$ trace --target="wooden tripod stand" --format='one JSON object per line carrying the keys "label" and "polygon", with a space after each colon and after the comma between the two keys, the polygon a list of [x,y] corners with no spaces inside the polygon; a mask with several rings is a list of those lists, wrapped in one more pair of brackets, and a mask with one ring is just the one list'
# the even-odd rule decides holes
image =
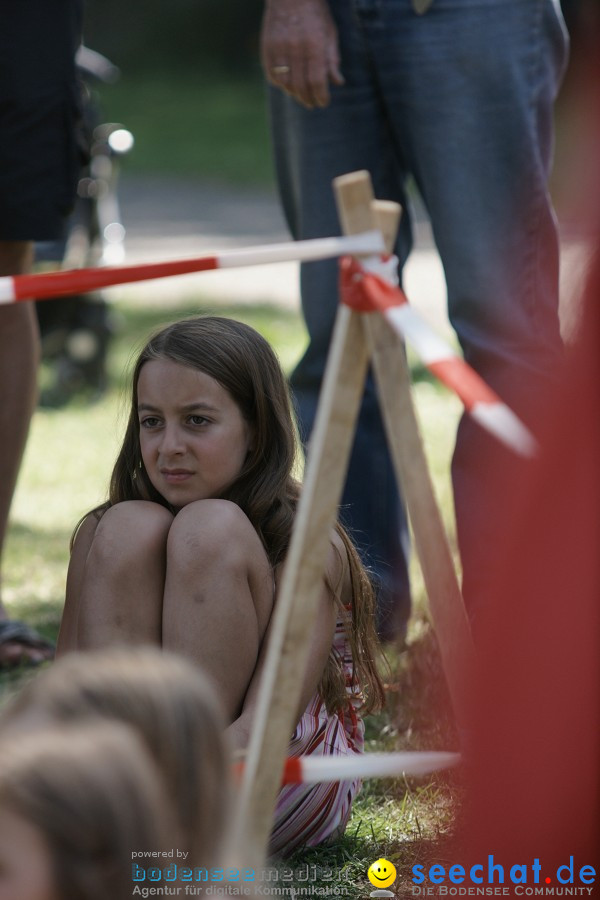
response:
{"label": "wooden tripod stand", "polygon": [[[265,859],[275,803],[288,744],[296,723],[294,719],[308,657],[309,640],[341,494],[369,363],[373,366],[389,444],[398,481],[402,484],[427,590],[431,614],[456,716],[461,721],[463,698],[462,686],[472,653],[471,636],[444,528],[434,495],[411,397],[409,378],[402,342],[379,313],[359,313],[340,303],[308,456],[303,488],[274,615],[273,626],[233,828],[233,855],[240,864],[259,868]],[[342,229],[347,235],[379,227],[391,249],[396,235],[400,213],[399,205],[374,200],[369,173],[357,172],[335,179],[334,186]]]}

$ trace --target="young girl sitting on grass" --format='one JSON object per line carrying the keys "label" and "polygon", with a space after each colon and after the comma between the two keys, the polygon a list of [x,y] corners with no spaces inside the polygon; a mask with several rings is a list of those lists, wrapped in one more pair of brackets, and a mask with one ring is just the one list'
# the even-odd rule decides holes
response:
{"label": "young girl sitting on grass", "polygon": [[[225,709],[233,745],[244,748],[249,738],[268,630],[292,529],[300,488],[292,473],[295,458],[296,432],[285,378],[271,346],[252,328],[230,319],[209,316],[184,320],[161,330],[144,346],[133,371],[131,409],[124,439],[112,474],[108,501],[84,517],[74,536],[58,653],[119,643],[158,645],[194,660],[212,678]],[[290,755],[355,753],[363,750],[363,727],[358,713],[376,710],[384,696],[374,661],[376,647],[372,591],[357,552],[339,524],[332,535],[330,550]],[[279,795],[270,851],[288,853],[299,845],[313,846],[344,829],[359,782],[287,787]]]}

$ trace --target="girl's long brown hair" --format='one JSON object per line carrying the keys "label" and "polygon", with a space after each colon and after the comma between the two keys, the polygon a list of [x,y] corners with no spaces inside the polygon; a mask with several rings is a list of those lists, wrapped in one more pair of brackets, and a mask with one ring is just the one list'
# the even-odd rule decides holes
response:
{"label": "girl's long brown hair", "polygon": [[[94,510],[97,516],[114,504],[128,500],[150,500],[170,509],[167,502],[152,485],[144,467],[140,450],[137,393],[140,372],[146,361],[166,359],[208,374],[228,391],[252,429],[251,447],[240,474],[224,493],[223,498],[236,503],[248,517],[262,541],[271,565],[275,568],[283,562],[289,545],[300,488],[292,474],[297,452],[296,429],[288,387],[276,355],[266,340],[250,326],[234,320],[215,316],[202,316],[183,320],[166,327],[151,337],[139,355],[132,374],[131,406],[124,439],[111,476],[108,502]],[[372,587],[354,546],[340,524],[336,528],[343,543],[349,566],[352,588],[352,623],[349,634],[356,678],[363,691],[365,712],[379,708],[383,701],[383,688],[376,669],[375,657],[377,645],[374,623],[374,601]],[[332,652],[321,685],[321,693],[329,711],[345,705],[347,697],[341,665]],[[339,586],[327,585],[339,605]]]}

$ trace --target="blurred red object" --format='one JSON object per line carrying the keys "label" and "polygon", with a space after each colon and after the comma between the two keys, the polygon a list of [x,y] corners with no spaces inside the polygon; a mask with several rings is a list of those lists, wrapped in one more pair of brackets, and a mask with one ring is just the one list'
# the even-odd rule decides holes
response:
{"label": "blurred red object", "polygon": [[[579,193],[579,222],[592,250],[590,270],[580,276],[584,285],[580,328],[569,351],[561,388],[552,399],[542,435],[542,454],[526,471],[519,467],[509,473],[510,495],[505,501],[505,545],[499,548],[494,594],[477,626],[480,670],[473,681],[472,720],[468,737],[468,799],[461,861],[467,868],[492,856],[509,874],[511,865],[541,863],[540,886],[560,887],[556,869],[574,859],[574,887],[582,885],[577,873],[584,864],[596,868],[591,895],[600,894],[600,45],[597,39],[585,66],[580,59],[569,89],[585,90],[585,113],[573,157],[580,184],[588,189]],[[507,876],[504,883],[512,897],[516,889]],[[531,867],[527,884],[534,883]]]}

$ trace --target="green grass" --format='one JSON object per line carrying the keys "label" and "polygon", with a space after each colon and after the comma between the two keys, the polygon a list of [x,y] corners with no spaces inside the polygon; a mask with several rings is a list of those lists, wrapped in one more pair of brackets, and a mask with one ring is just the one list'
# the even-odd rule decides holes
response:
{"label": "green grass", "polygon": [[[118,298],[116,305],[120,327],[111,349],[109,389],[99,401],[89,404],[74,402],[62,409],[36,412],[18,487],[6,549],[3,595],[11,615],[23,618],[53,638],[57,634],[63,599],[70,532],[80,516],[105,498],[107,482],[125,412],[123,397],[124,371],[134,349],[154,326],[212,307],[211,299],[200,296],[172,303],[166,310]],[[407,885],[411,865],[433,859],[440,851],[440,836],[449,833],[460,796],[459,777],[451,774],[425,779],[370,781],[357,799],[346,835],[331,846],[297,854],[278,871],[310,871],[310,884],[326,889],[339,884],[351,898],[365,898],[371,889],[366,875],[369,865],[380,856],[393,861],[398,871],[397,892]],[[398,749],[454,749],[457,742],[435,640],[428,622],[422,580],[416,560],[411,563],[415,608],[406,649],[387,651],[390,666],[387,709],[367,722],[367,749],[371,751]],[[415,367],[415,394],[435,483],[448,529],[452,535],[452,508],[448,472],[449,458],[459,410],[458,403]],[[274,344],[286,369],[290,369],[303,351],[305,334],[298,312],[268,305],[223,306],[214,304],[215,311],[244,320],[262,332]],[[0,676],[0,691],[7,695],[17,690],[30,671]]]}
{"label": "green grass", "polygon": [[135,146],[124,163],[128,171],[142,173],[165,173],[171,175],[185,175],[227,183],[264,185],[272,182],[273,172],[268,132],[265,91],[258,67],[255,74],[245,78],[225,74],[193,72],[184,75],[179,72],[123,75],[118,83],[102,87],[101,96],[104,115],[107,120],[120,122],[132,132],[135,138]]}

